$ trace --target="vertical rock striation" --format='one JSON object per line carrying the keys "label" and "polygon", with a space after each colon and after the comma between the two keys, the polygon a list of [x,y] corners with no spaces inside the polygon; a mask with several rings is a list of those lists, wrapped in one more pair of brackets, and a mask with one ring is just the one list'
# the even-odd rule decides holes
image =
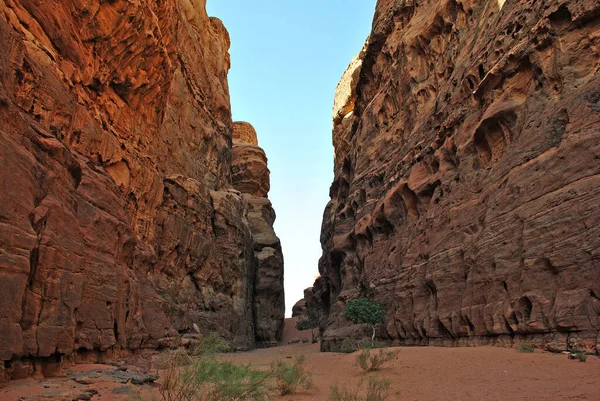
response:
{"label": "vertical rock striation", "polygon": [[[220,20],[206,16],[205,0],[62,1],[0,0],[0,165],[0,361],[0,378],[53,373],[64,359],[104,358],[119,352],[174,346],[196,325],[204,332],[216,331],[238,348],[252,348],[256,341],[277,339],[283,311],[261,306],[282,288],[268,288],[283,272],[279,241],[263,246],[256,210],[265,210],[265,221],[272,223],[274,216],[266,198],[268,183],[261,180],[258,193],[243,194],[233,188],[233,177],[244,174],[245,165],[232,165],[232,124],[227,77],[229,66],[229,36]],[[267,256],[271,245],[275,256]]]}
{"label": "vertical rock striation", "polygon": [[388,309],[386,321],[378,335],[401,344],[433,345],[510,344],[525,338],[554,351],[578,346],[596,353],[600,336],[600,97],[600,4],[591,0],[541,2],[450,0],[437,1],[379,0],[368,44],[346,72],[338,88],[334,113],[335,178],[325,212],[321,239],[324,253],[319,265],[320,275],[311,292],[312,301],[325,313],[323,350],[337,349],[345,336],[363,336],[362,328],[343,321],[341,312],[347,300],[364,296],[374,298]]}
{"label": "vertical rock striation", "polygon": [[270,173],[267,166],[267,158],[263,150],[259,147],[255,130],[250,124],[243,122],[235,122],[233,129],[233,153],[232,168],[233,186],[243,194],[242,198],[247,205],[246,218],[251,232],[254,245],[254,253],[258,262],[254,284],[253,306],[254,310],[256,340],[258,345],[266,347],[277,345],[281,338],[283,331],[285,308],[285,302],[283,282],[283,257],[280,240],[276,235],[273,226],[275,219],[275,212],[267,196],[270,186]]}

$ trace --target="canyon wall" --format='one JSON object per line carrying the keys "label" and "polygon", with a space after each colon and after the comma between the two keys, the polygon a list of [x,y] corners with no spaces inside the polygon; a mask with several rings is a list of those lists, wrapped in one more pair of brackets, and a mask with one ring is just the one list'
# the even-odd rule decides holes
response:
{"label": "canyon wall", "polygon": [[[275,216],[266,196],[269,187],[265,153],[253,144],[251,160],[236,158],[227,79],[229,67],[229,36],[221,21],[206,14],[204,0],[131,1],[65,0],[48,3],[29,0],[0,0],[0,178],[0,361],[0,383],[4,378],[54,374],[64,360],[96,360],[142,349],[177,346],[197,327],[203,334],[216,331],[239,350],[273,343],[280,338],[283,319],[283,262],[279,242],[272,229]],[[243,170],[257,168],[256,176]],[[265,306],[274,299],[281,304]]]}
{"label": "canyon wall", "polygon": [[243,122],[235,122],[233,132],[233,149],[232,174],[233,186],[242,193],[242,199],[246,207],[246,219],[252,235],[254,247],[253,249],[257,262],[254,284],[253,308],[255,320],[255,332],[257,345],[266,347],[276,346],[281,339],[283,333],[285,309],[283,265],[283,256],[280,241],[273,228],[276,213],[267,197],[270,187],[270,173],[267,166],[267,158],[264,151],[259,147],[256,132],[250,124]]}
{"label": "canyon wall", "polygon": [[379,327],[378,336],[399,345],[511,345],[524,340],[553,351],[579,347],[597,353],[600,333],[600,3],[593,0],[566,1],[378,0],[370,39],[343,76],[336,92],[334,114],[335,178],[324,215],[321,240],[324,252],[319,264],[320,275],[305,303],[322,311],[322,351],[338,350],[344,338],[365,336],[369,329],[343,321],[342,312],[348,300],[367,296],[386,306],[386,322]]}

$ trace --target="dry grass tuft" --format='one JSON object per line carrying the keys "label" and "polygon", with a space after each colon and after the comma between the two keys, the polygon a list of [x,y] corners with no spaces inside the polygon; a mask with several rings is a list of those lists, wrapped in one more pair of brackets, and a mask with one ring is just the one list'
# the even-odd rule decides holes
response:
{"label": "dry grass tuft", "polygon": [[370,377],[367,381],[367,385],[365,390],[363,390],[365,382],[364,378],[355,388],[342,388],[337,384],[336,384],[330,388],[330,392],[329,401],[385,401],[390,395],[390,381],[386,379],[379,379],[375,377]]}
{"label": "dry grass tuft", "polygon": [[378,370],[381,367],[388,362],[392,360],[397,356],[398,352],[381,349],[377,350],[365,349],[358,354],[356,358],[356,365],[366,372]]}
{"label": "dry grass tuft", "polygon": [[295,358],[292,364],[280,361],[271,365],[275,381],[275,386],[276,388],[282,396],[296,393],[299,388],[308,389],[312,387],[312,375],[306,368],[306,357],[302,355]]}

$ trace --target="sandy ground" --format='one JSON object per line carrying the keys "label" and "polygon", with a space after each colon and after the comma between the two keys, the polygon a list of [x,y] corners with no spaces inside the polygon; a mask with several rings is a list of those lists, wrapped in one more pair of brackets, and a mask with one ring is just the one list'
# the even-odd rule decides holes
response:
{"label": "sandy ground", "polygon": [[[532,400],[589,400],[600,401],[600,359],[590,356],[586,363],[566,359],[566,355],[537,352],[533,354],[523,354],[516,350],[490,347],[468,348],[429,348],[398,348],[398,358],[372,375],[389,379],[392,384],[392,395],[388,400],[417,401],[441,401],[466,400],[481,401]],[[355,364],[356,354],[320,353],[318,344],[296,344],[248,352],[222,355],[221,359],[239,363],[249,363],[258,368],[267,369],[271,362],[303,354],[307,357],[309,370],[313,373],[314,388],[293,395],[284,397],[274,396],[273,400],[302,401],[327,401],[331,384],[355,385],[365,376]],[[98,390],[98,394],[91,400],[132,400],[131,396],[141,389],[144,394],[156,393],[156,388],[119,383],[97,374],[98,378],[89,385],[82,385],[69,378],[49,379],[43,382],[31,380],[15,381],[6,388],[0,390],[0,401],[31,400],[65,400],[88,389]],[[114,367],[94,365],[80,365],[73,369],[74,373],[95,369],[99,370],[114,371]],[[310,337],[310,333],[297,333],[291,324],[286,327],[285,339],[297,337]],[[65,390],[71,390],[70,395],[65,395]]]}
{"label": "sandy ground", "polygon": [[301,338],[303,337],[310,338],[310,332],[307,331],[303,332],[296,329],[297,318],[286,318],[285,320],[284,329],[282,335],[282,342],[285,343],[293,338]]}
{"label": "sandy ground", "polygon": [[[524,354],[516,350],[490,347],[468,348],[428,348],[398,348],[398,358],[374,374],[389,379],[392,384],[392,396],[389,400],[417,401],[490,400],[529,400],[533,401],[550,400],[600,400],[600,359],[590,356],[586,363],[570,360],[565,355],[544,353]],[[335,383],[355,385],[364,377],[361,370],[355,366],[355,354],[320,353],[317,345],[299,344],[275,349],[259,350],[243,354],[225,356],[229,360],[245,363],[251,363],[258,367],[268,367],[270,362],[286,357],[303,354],[307,356],[310,369],[313,373],[314,389],[292,396],[274,398],[292,401],[309,400],[324,401],[328,398],[330,386]]]}

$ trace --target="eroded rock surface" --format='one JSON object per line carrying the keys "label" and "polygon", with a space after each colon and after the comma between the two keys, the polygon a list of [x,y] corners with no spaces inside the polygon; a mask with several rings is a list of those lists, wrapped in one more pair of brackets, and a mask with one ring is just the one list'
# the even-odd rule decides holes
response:
{"label": "eroded rock surface", "polygon": [[275,219],[275,212],[270,201],[266,197],[270,187],[269,171],[267,165],[267,158],[263,150],[259,147],[255,130],[250,124],[243,122],[235,122],[233,130],[233,150],[232,173],[233,187],[243,193],[242,198],[247,206],[246,217],[252,236],[254,244],[254,253],[258,262],[254,284],[254,308],[256,340],[258,345],[267,347],[277,345],[281,338],[284,326],[285,303],[283,281],[283,257],[280,240],[276,235],[273,226]]}
{"label": "eroded rock surface", "polygon": [[[251,194],[263,200],[256,202],[232,187],[232,177],[244,171],[232,171],[232,124],[227,80],[229,37],[220,20],[206,16],[205,0],[131,1],[60,1],[0,0],[0,180],[0,361],[0,380],[13,375],[52,374],[65,359],[96,359],[144,348],[177,346],[181,335],[198,326],[203,332],[216,331],[238,348],[252,348],[257,339],[276,338],[281,329],[264,324],[264,317],[255,318],[263,288],[268,287],[269,268],[282,261],[277,241],[275,257],[260,253],[255,231],[247,216],[261,209],[273,210],[264,205],[268,183],[262,182]],[[279,310],[270,310],[268,314],[282,321]]]}
{"label": "eroded rock surface", "polygon": [[250,124],[243,122],[235,122],[233,130],[233,143],[232,178],[235,188],[242,192],[258,197],[266,197],[270,189],[270,173],[267,166],[267,158],[264,151],[258,145],[256,132]]}
{"label": "eroded rock surface", "polygon": [[387,307],[387,319],[378,335],[401,344],[436,345],[511,344],[524,338],[548,349],[584,348],[593,353],[598,350],[600,323],[600,3],[591,0],[535,2],[379,0],[369,43],[347,72],[339,91],[334,112],[335,180],[331,188],[331,201],[326,208],[321,239],[324,251],[319,267],[321,275],[311,292],[316,304],[328,317],[324,325],[323,351],[338,349],[344,337],[365,335],[362,327],[343,322],[342,311],[347,299],[370,296]]}
{"label": "eroded rock surface", "polygon": [[313,292],[313,287],[309,287],[304,290],[303,294],[303,298],[296,302],[292,309],[292,317],[298,317],[302,316],[307,317],[308,315],[308,311],[313,309],[316,313],[317,307],[314,303]]}

